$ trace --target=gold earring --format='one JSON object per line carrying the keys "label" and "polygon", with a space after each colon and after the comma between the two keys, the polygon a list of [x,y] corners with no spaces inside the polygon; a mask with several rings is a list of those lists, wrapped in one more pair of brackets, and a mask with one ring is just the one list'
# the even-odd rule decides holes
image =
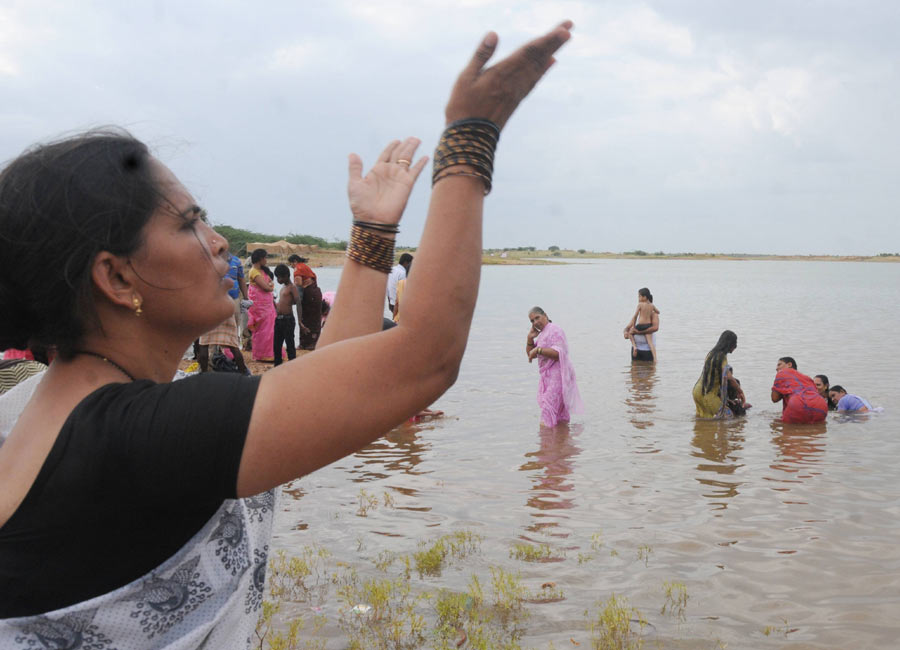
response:
{"label": "gold earring", "polygon": [[135,310],[135,316],[140,317],[142,313],[141,304],[140,300],[136,297],[133,297],[133,303]]}

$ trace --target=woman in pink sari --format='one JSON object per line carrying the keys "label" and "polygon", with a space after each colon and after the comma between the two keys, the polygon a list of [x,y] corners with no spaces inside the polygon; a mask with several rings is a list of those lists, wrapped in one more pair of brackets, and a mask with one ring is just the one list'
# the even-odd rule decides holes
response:
{"label": "woman in pink sari", "polygon": [[267,254],[266,249],[255,249],[251,255],[252,267],[248,274],[248,295],[253,304],[248,311],[248,328],[252,333],[252,359],[259,361],[273,361],[274,325],[276,314],[273,297],[274,283],[265,270]]}
{"label": "woman in pink sari", "polygon": [[562,421],[569,421],[571,414],[580,413],[583,406],[577,385],[574,368],[569,358],[567,340],[563,330],[549,320],[544,310],[535,306],[528,314],[532,327],[527,336],[526,352],[531,363],[536,357],[539,361],[540,378],[537,398],[541,411],[541,424],[551,427]]}

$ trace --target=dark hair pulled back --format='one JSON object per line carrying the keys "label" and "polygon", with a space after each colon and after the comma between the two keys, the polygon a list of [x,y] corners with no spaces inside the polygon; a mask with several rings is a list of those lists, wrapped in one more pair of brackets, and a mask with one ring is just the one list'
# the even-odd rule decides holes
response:
{"label": "dark hair pulled back", "polygon": [[785,363],[787,363],[791,365],[793,369],[797,370],[797,364],[793,357],[786,356],[784,357],[779,358],[779,360]]}
{"label": "dark hair pulled back", "polygon": [[726,330],[721,333],[716,344],[707,355],[703,367],[701,388],[703,393],[709,393],[716,387],[720,386],[722,375],[723,367],[727,354],[731,352],[736,348],[737,342],[737,336],[732,330]]}
{"label": "dark hair pulled back", "polygon": [[[151,167],[149,149],[123,129],[101,129],[30,148],[8,164],[0,174],[0,315],[0,350],[38,346],[55,346],[62,357],[70,356],[82,338],[90,320],[96,322],[91,275],[92,260],[103,250],[116,255],[130,255],[140,246],[143,228],[160,203],[160,192]],[[37,276],[28,271],[40,259],[48,262]]]}
{"label": "dark hair pulled back", "polygon": [[653,303],[653,297],[649,289],[645,287],[640,289],[639,288],[638,294],[645,297],[650,301],[648,302]]}

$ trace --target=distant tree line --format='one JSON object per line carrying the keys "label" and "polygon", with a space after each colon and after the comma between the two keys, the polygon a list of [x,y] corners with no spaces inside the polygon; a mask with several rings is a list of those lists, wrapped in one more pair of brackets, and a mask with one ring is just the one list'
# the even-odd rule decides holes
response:
{"label": "distant tree line", "polygon": [[325,249],[346,250],[347,242],[343,240],[330,241],[319,237],[308,235],[290,234],[283,236],[271,235],[225,225],[216,224],[214,230],[228,240],[232,253],[241,256],[248,254],[246,247],[248,242],[272,242],[284,240],[294,244],[314,245]]}

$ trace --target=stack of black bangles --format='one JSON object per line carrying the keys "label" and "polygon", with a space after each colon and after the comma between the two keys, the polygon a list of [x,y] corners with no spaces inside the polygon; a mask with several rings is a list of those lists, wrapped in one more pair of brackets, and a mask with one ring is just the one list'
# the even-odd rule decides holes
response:
{"label": "stack of black bangles", "polygon": [[377,222],[373,222],[358,220],[354,220],[352,225],[358,227],[369,230],[379,232],[391,234],[395,234],[399,233],[399,224],[389,224]]}

